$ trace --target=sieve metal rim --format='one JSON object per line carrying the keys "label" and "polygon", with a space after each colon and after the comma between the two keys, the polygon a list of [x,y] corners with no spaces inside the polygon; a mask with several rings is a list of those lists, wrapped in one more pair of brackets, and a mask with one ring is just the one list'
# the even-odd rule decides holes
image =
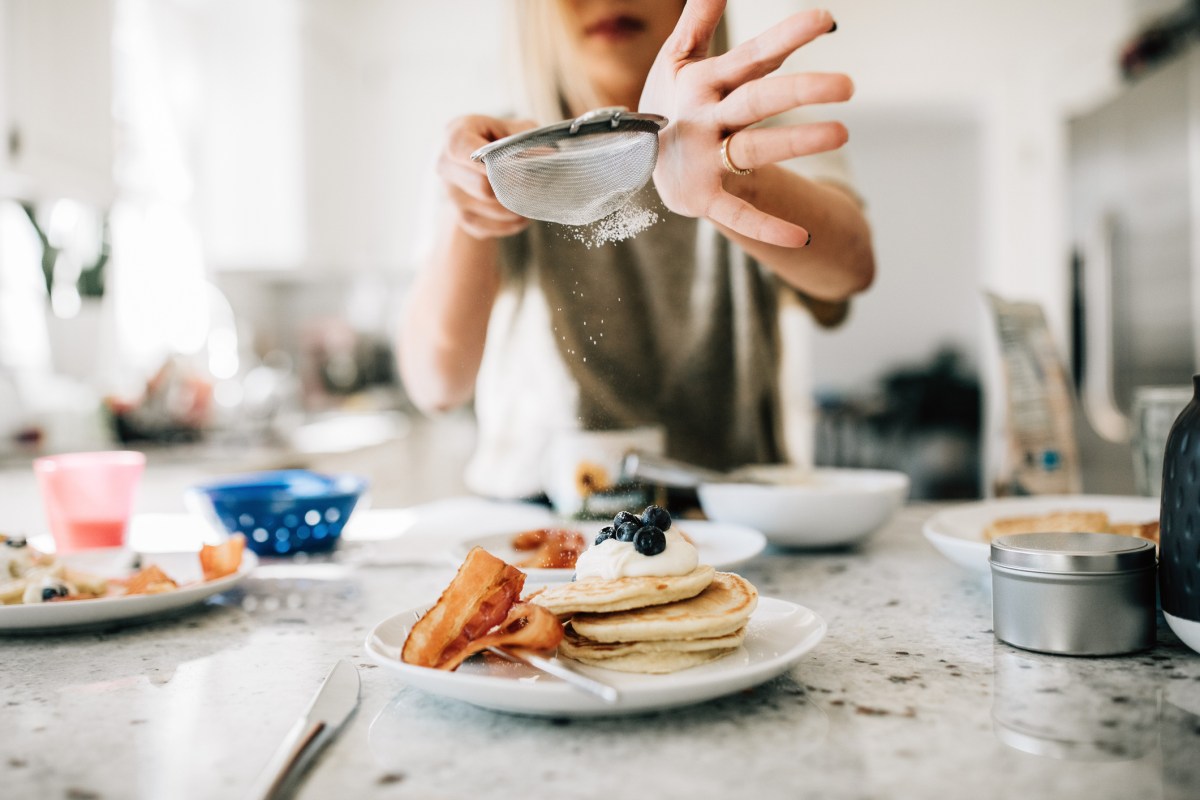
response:
{"label": "sieve metal rim", "polygon": [[568,135],[596,132],[603,129],[620,130],[626,121],[654,122],[660,130],[668,124],[668,119],[661,115],[649,113],[630,112],[624,107],[611,107],[590,111],[576,118],[559,122],[511,135],[490,143],[472,153],[470,157],[473,161],[480,161],[496,150],[530,139],[550,133],[564,133]]}

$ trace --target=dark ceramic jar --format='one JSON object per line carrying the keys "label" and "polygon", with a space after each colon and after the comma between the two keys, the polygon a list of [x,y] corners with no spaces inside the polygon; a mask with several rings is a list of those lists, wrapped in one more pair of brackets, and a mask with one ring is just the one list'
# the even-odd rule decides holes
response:
{"label": "dark ceramic jar", "polygon": [[1165,618],[1172,629],[1192,649],[1200,651],[1200,374],[1193,377],[1193,398],[1180,414],[1173,425],[1166,443],[1163,474],[1160,520],[1160,552],[1159,575],[1161,603]]}

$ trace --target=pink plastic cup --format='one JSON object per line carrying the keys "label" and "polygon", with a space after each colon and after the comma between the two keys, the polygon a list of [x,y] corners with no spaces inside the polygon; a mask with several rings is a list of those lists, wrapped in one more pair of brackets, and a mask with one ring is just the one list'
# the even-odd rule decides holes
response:
{"label": "pink plastic cup", "polygon": [[132,511],[136,488],[144,469],[145,455],[132,451],[103,451],[56,455],[35,459],[33,464],[44,502],[46,515],[57,552],[62,553],[102,547],[118,547],[124,544],[127,527]]}

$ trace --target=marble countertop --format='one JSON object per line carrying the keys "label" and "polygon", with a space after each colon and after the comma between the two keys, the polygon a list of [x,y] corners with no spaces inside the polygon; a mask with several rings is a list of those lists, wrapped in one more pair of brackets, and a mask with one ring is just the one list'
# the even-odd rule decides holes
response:
{"label": "marble countertop", "polygon": [[1019,651],[993,639],[988,586],[942,558],[920,535],[921,524],[938,506],[907,506],[882,530],[855,550],[806,554],[768,551],[737,569],[764,594],[809,606],[829,623],[828,636],[789,672],[761,687],[700,705],[642,716],[607,719],[535,719],[489,712],[409,688],[364,655],[363,638],[377,621],[437,595],[453,574],[449,566],[354,566],[348,549],[331,560],[264,562],[240,587],[182,615],[115,630],[0,638],[3,795],[16,798],[220,798],[243,795],[337,658],[350,658],[363,680],[360,707],[299,786],[298,797],[468,798],[477,796],[759,798],[1179,798],[1200,796],[1200,657],[1184,647],[1160,621],[1158,645],[1150,652],[1118,658],[1062,658]]}

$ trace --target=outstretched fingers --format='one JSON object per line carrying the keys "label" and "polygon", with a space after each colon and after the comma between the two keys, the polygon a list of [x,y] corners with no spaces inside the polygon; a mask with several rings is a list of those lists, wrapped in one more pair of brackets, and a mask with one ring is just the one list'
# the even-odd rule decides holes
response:
{"label": "outstretched fingers", "polygon": [[796,73],[761,79],[742,85],[718,103],[717,117],[722,126],[731,130],[744,128],[771,117],[804,105],[849,101],[854,92],[854,84],[848,76],[838,73]]}
{"label": "outstretched fingers", "polygon": [[[827,11],[814,10],[796,13],[759,35],[735,47],[725,54],[704,61],[703,66],[711,81],[730,90],[744,83],[767,75],[779,68],[790,54],[834,28],[833,16]],[[688,7],[695,0],[688,0]]]}
{"label": "outstretched fingers", "polygon": [[705,58],[719,22],[725,10],[726,0],[687,0],[679,20],[664,46],[664,51],[672,54],[677,62],[681,62]]}
{"label": "outstretched fingers", "polygon": [[834,150],[844,145],[848,139],[848,131],[841,122],[827,121],[785,127],[744,130],[730,136],[727,149],[729,160],[740,168],[754,169],[808,155]]}
{"label": "outstretched fingers", "polygon": [[806,246],[810,239],[810,233],[804,228],[763,212],[747,202],[727,192],[721,191],[712,198],[705,216],[712,221],[746,237],[782,247],[795,248]]}

